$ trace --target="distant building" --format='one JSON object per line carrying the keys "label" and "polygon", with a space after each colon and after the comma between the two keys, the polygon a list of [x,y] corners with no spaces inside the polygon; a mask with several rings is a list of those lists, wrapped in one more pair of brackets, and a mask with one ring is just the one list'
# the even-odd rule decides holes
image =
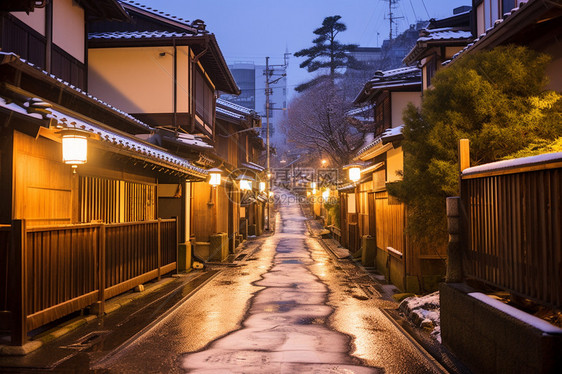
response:
{"label": "distant building", "polygon": [[[262,117],[262,123],[261,136],[266,139],[266,125],[267,121],[266,112],[266,94],[265,90],[266,86],[265,65],[257,65],[252,62],[238,62],[229,65],[230,70],[241,91],[240,96],[226,95],[222,97],[232,102],[254,110]],[[282,76],[285,72],[284,68],[276,66],[272,68],[273,74],[270,78],[270,82],[275,82],[270,84],[270,111],[269,115],[270,127],[270,137],[278,138],[281,135],[276,130],[286,118],[286,111],[282,109],[287,108],[287,78]]]}

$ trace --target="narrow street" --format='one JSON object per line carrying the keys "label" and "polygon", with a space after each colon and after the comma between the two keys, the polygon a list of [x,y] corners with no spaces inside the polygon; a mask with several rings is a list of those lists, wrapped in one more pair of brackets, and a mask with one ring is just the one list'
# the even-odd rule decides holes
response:
{"label": "narrow street", "polygon": [[436,372],[431,362],[418,351],[380,311],[386,305],[383,300],[366,299],[346,278],[331,255],[313,238],[308,235],[304,218],[296,202],[280,207],[275,235],[268,238],[239,267],[226,269],[186,302],[142,335],[107,358],[95,364],[97,369],[108,369],[113,372],[180,372],[184,370],[195,373],[295,373],[421,373]]}
{"label": "narrow street", "polygon": [[[43,348],[23,359],[19,370],[46,368],[53,372],[141,373],[436,373],[440,370],[407,339],[380,309],[395,308],[395,304],[377,297],[368,297],[316,238],[308,233],[306,221],[297,202],[290,198],[278,208],[275,235],[252,241],[244,255],[238,256],[235,266],[217,266],[218,271],[211,269],[211,280],[171,307],[180,295],[165,300],[170,311],[154,318],[156,311],[130,312],[108,317],[62,338],[52,346]],[[67,342],[94,330],[112,330],[85,350],[72,350]],[[127,339],[118,331],[144,313],[149,317],[146,329],[136,323],[139,332],[131,333]],[[161,308],[155,300],[156,309]]]}

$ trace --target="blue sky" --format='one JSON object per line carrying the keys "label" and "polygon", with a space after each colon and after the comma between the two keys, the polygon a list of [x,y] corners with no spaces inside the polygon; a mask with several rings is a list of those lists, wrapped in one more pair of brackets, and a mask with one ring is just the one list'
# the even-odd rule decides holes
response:
{"label": "blue sky", "polygon": [[[134,0],[151,7],[189,20],[200,19],[204,20],[209,31],[216,35],[219,45],[228,63],[253,61],[257,64],[265,64],[265,57],[270,56],[270,63],[279,64],[283,62],[283,54],[287,50],[291,53],[310,46],[314,36],[312,31],[320,26],[326,16],[340,15],[348,30],[343,32],[339,40],[344,43],[353,43],[369,47],[380,45],[389,34],[388,9],[388,1],[380,0],[194,0]],[[399,24],[399,31],[402,31],[418,19],[441,18],[452,15],[453,9],[462,5],[471,5],[471,0],[400,0],[395,10]],[[288,81],[290,89],[309,78],[308,72],[298,66],[302,59],[291,57],[289,62]]]}

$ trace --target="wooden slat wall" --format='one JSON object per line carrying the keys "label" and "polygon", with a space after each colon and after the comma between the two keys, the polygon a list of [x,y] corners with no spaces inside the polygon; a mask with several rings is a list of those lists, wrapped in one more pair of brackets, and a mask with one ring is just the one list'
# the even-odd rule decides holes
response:
{"label": "wooden slat wall", "polygon": [[[26,273],[27,291],[26,313],[28,316],[97,290],[98,227],[94,225],[73,227],[65,226],[58,228],[34,228],[27,231]],[[53,319],[73,311],[68,309],[66,313],[62,312]],[[35,328],[41,324],[32,324],[31,328]]]}
{"label": "wooden slat wall", "polygon": [[466,222],[466,235],[467,243],[464,270],[466,275],[507,290],[521,296],[532,299],[546,305],[562,307],[562,205],[561,201],[562,189],[562,170],[554,169],[502,175],[465,178],[462,182],[462,199],[467,213]]}
{"label": "wooden slat wall", "polygon": [[80,176],[79,185],[80,217],[80,222],[102,222],[109,223],[143,221],[152,220],[156,219],[156,186],[148,184],[121,181],[112,179],[86,176]]}
{"label": "wooden slat wall", "polygon": [[161,249],[162,253],[161,258],[161,264],[162,266],[170,264],[176,262],[177,258],[177,230],[176,228],[177,222],[172,220],[166,221],[161,221]]}
{"label": "wooden slat wall", "polygon": [[377,246],[382,249],[386,249],[387,247],[391,247],[400,252],[405,254],[405,242],[404,238],[405,220],[405,208],[403,203],[401,203],[389,196],[387,191],[375,192],[375,199]]}
{"label": "wooden slat wall", "polygon": [[153,221],[151,222],[140,222],[121,224],[114,224],[106,226],[106,278],[105,283],[106,287],[110,287],[158,268],[158,223]]}
{"label": "wooden slat wall", "polygon": [[[7,265],[6,255],[12,228],[7,225],[0,225],[0,274],[3,280],[0,289],[0,310],[10,310],[8,299],[23,294],[23,318],[26,322],[24,327],[25,331],[18,334],[25,336],[26,332],[99,301],[154,278],[175,268],[177,241],[177,223],[175,219],[162,220],[128,223],[67,225],[29,228],[24,231],[26,240],[15,251],[21,252],[20,265],[16,264]],[[21,281],[8,273],[20,267],[23,262],[24,275]],[[11,288],[7,288],[8,279],[12,279]],[[100,284],[104,284],[105,293],[100,291]],[[99,266],[99,258],[105,258],[104,262]]]}
{"label": "wooden slat wall", "polygon": [[8,310],[8,276],[9,262],[8,260],[10,244],[11,237],[10,236],[11,225],[0,225],[0,310]]}

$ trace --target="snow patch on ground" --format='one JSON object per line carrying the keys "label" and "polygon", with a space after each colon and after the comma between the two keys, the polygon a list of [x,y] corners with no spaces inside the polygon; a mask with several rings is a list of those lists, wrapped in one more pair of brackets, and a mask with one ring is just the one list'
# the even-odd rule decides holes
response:
{"label": "snow patch on ground", "polygon": [[440,307],[439,292],[435,292],[425,296],[414,296],[404,299],[399,306],[400,311],[417,326],[431,331],[431,336],[440,343],[442,343],[440,329]]}

